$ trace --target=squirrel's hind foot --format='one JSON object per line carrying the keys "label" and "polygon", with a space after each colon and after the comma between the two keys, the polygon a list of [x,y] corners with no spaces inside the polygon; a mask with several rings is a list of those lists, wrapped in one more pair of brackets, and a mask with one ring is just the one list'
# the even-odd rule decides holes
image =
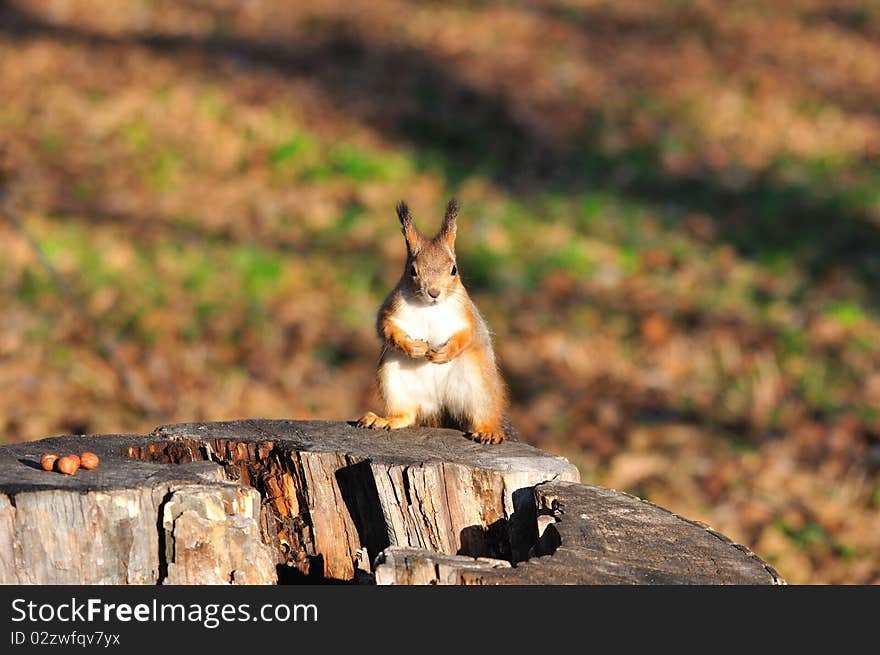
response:
{"label": "squirrel's hind foot", "polygon": [[482,443],[497,444],[502,442],[505,438],[505,433],[499,429],[477,429],[467,434],[474,440]]}

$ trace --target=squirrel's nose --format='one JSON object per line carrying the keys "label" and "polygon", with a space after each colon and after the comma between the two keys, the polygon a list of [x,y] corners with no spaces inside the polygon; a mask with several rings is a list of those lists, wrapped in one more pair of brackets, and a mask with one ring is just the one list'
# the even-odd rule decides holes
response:
{"label": "squirrel's nose", "polygon": [[440,289],[438,288],[429,288],[428,293],[431,297],[436,299],[440,294]]}

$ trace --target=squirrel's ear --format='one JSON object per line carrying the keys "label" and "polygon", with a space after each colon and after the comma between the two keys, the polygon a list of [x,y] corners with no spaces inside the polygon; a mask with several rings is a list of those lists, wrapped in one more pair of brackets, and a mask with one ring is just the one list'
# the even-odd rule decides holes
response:
{"label": "squirrel's ear", "polygon": [[457,223],[456,221],[459,209],[457,202],[453,197],[448,203],[441,228],[436,239],[446,242],[449,247],[454,247],[457,228]]}
{"label": "squirrel's ear", "polygon": [[414,254],[421,248],[421,236],[415,227],[411,213],[407,205],[404,201],[400,201],[396,208],[397,213],[402,226],[402,230],[407,246],[408,254]]}

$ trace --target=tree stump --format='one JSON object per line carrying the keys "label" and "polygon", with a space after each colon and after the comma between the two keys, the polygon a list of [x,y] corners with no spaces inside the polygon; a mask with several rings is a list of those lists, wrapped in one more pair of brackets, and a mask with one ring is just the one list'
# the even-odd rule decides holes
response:
{"label": "tree stump", "polygon": [[[267,420],[162,425],[149,435],[102,435],[57,437],[0,448],[0,583],[71,584],[258,584],[341,581],[401,584],[535,584],[569,582],[771,583],[779,577],[755,556],[720,535],[625,494],[579,484],[577,470],[565,460],[521,443],[477,444],[458,431],[426,428],[385,431],[363,430],[344,422]],[[100,455],[101,466],[69,476],[40,469],[42,453],[75,454],[88,450]]]}

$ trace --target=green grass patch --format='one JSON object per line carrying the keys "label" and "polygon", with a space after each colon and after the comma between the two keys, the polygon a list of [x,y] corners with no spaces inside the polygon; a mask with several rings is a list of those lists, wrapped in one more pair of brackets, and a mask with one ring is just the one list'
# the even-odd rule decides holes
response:
{"label": "green grass patch", "polygon": [[613,205],[613,197],[608,194],[600,192],[592,192],[584,195],[579,204],[579,209],[578,216],[581,224],[588,227],[594,225],[601,218],[611,212]]}
{"label": "green grass patch", "polygon": [[543,279],[547,272],[554,270],[561,270],[581,276],[585,276],[595,273],[597,265],[589,256],[582,245],[576,241],[570,241],[549,255],[539,265],[534,268],[533,272]]}
{"label": "green grass patch", "polygon": [[817,546],[823,546],[829,543],[829,536],[825,529],[820,525],[816,523],[808,523],[799,528],[792,527],[783,521],[779,521],[777,524],[778,529],[800,549],[808,549]]}
{"label": "green grass patch", "polygon": [[855,304],[841,301],[833,303],[826,308],[825,314],[839,323],[843,326],[849,328],[853,327],[865,320],[866,316],[865,311],[859,306]]}
{"label": "green grass patch", "polygon": [[271,150],[269,156],[270,163],[272,167],[277,169],[286,163],[294,161],[306,154],[315,151],[315,140],[311,137],[305,134],[299,133],[278,145]]}
{"label": "green grass patch", "polygon": [[503,277],[500,271],[508,262],[504,255],[484,244],[471,248],[466,248],[458,252],[462,280],[470,291],[490,291],[499,289],[503,284]]}
{"label": "green grass patch", "polygon": [[807,340],[806,335],[802,330],[788,329],[783,329],[779,335],[779,340],[784,354],[790,356],[802,355],[806,353],[807,349]]}
{"label": "green grass patch", "polygon": [[147,177],[148,185],[157,191],[167,191],[171,190],[177,186],[177,179],[182,163],[182,158],[179,153],[169,148],[163,148],[154,159]]}
{"label": "green grass patch", "polygon": [[40,297],[46,294],[55,293],[55,288],[48,276],[44,272],[35,270],[30,268],[25,268],[22,272],[16,288],[16,295],[19,300],[26,304],[33,304],[37,302]]}
{"label": "green grass patch", "polygon": [[210,260],[206,256],[187,260],[188,267],[183,276],[183,286],[187,291],[198,294],[208,289],[216,275],[215,264]]}
{"label": "green grass patch", "polygon": [[278,287],[283,268],[283,261],[281,255],[264,250],[252,245],[241,245],[234,248],[231,253],[231,261],[236,271],[241,275],[245,294],[251,299],[263,299]]}
{"label": "green grass patch", "polygon": [[387,177],[388,168],[385,161],[380,157],[376,156],[371,153],[356,146],[343,144],[331,150],[329,160],[334,171],[338,174],[356,182],[362,182],[374,179],[381,179]]}

